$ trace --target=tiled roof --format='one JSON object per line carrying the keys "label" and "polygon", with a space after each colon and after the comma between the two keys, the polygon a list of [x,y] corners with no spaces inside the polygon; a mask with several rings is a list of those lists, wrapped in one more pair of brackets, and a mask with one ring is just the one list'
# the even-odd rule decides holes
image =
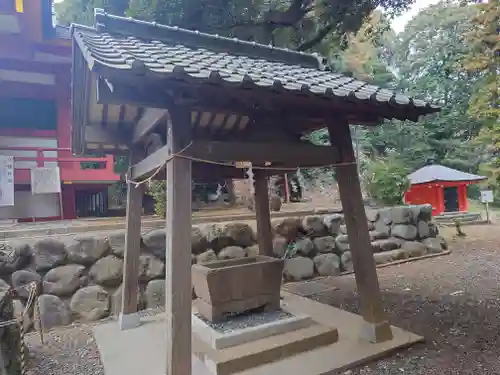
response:
{"label": "tiled roof", "polygon": [[347,98],[351,101],[362,103],[382,104],[396,110],[395,115],[384,117],[417,120],[418,116],[439,111],[437,106],[340,74],[325,70],[319,58],[314,55],[233,39],[121,17],[114,16],[96,11],[96,29],[91,31],[77,27],[73,28],[73,37],[81,50],[90,66],[97,70],[101,67],[118,69],[123,72],[135,73],[139,67],[141,74],[150,74],[167,77],[173,75],[202,80],[208,80],[222,84],[241,85],[301,93],[333,98]]}
{"label": "tiled roof", "polygon": [[449,168],[441,165],[428,165],[408,175],[408,179],[410,180],[411,184],[420,184],[437,181],[455,182],[466,181],[478,181],[485,180],[486,177],[468,173]]}

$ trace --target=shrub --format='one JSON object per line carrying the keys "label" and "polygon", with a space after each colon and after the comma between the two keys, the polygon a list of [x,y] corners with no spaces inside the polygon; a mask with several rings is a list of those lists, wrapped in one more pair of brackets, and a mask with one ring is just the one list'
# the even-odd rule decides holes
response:
{"label": "shrub", "polygon": [[402,204],[405,192],[410,188],[410,182],[407,177],[409,172],[402,162],[394,158],[390,157],[386,159],[379,159],[368,163],[365,178],[366,189],[369,195],[378,202],[389,205],[393,205]]}
{"label": "shrub", "polygon": [[148,193],[153,199],[155,203],[155,212],[158,216],[162,217],[166,217],[166,181],[151,181],[149,186]]}

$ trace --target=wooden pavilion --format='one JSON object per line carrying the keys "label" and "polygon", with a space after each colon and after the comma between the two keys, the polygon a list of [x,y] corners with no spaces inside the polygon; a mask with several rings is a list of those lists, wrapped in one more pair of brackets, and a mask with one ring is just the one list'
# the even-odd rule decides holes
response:
{"label": "wooden pavilion", "polygon": [[[314,55],[115,16],[96,10],[95,29],[73,25],[73,151],[78,154],[130,152],[130,159],[123,297],[120,324],[125,328],[138,325],[137,306],[138,263],[140,250],[141,188],[135,184],[150,177],[163,178],[167,175],[166,264],[167,375],[191,375],[191,183],[193,174],[197,180],[216,178],[242,178],[244,171],[243,164],[234,162],[251,162],[255,173],[255,203],[259,249],[262,254],[272,254],[272,236],[268,201],[267,178],[287,168],[334,165],[347,226],[364,325],[362,332],[364,339],[379,343],[392,337],[391,328],[383,308],[348,124],[379,125],[383,119],[418,120],[420,116],[438,111],[437,107],[325,69],[323,60]],[[327,127],[332,146],[317,146],[301,141],[302,134]]]}

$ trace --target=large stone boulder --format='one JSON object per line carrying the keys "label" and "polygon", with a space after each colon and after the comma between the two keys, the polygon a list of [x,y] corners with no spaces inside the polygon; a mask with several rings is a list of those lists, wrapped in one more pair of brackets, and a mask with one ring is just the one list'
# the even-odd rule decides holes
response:
{"label": "large stone boulder", "polygon": [[15,244],[11,243],[4,246],[5,251],[0,251],[0,276],[9,275],[16,271],[26,267],[31,263],[32,259],[32,251],[31,247],[27,244]]}
{"label": "large stone boulder", "polygon": [[339,234],[340,232],[340,227],[342,224],[344,219],[343,215],[339,214],[332,214],[330,215],[325,215],[323,218],[323,223],[324,225],[327,229],[328,233],[335,236]]}
{"label": "large stone boulder", "polygon": [[146,290],[146,308],[152,309],[165,306],[165,280],[153,280],[148,283]]}
{"label": "large stone boulder", "polygon": [[96,321],[109,315],[110,309],[110,299],[108,294],[105,289],[97,285],[92,285],[80,289],[72,296],[70,303],[70,308],[72,312],[84,321]]}
{"label": "large stone boulder", "polygon": [[226,224],[223,230],[223,235],[228,237],[233,240],[233,244],[237,246],[244,247],[250,246],[254,244],[256,239],[255,234],[251,226],[247,224],[243,223],[233,222],[235,223],[230,223]]}
{"label": "large stone boulder", "polygon": [[390,236],[391,232],[391,230],[390,225],[385,223],[382,219],[380,219],[374,223],[374,231],[375,231],[381,235],[386,236],[386,238]]}
{"label": "large stone boulder", "polygon": [[202,231],[197,227],[192,227],[191,232],[191,245],[192,253],[195,254],[200,254],[204,252],[208,249],[209,244],[207,238],[204,236]]}
{"label": "large stone boulder", "polygon": [[315,248],[313,243],[311,239],[307,237],[300,237],[302,238],[298,238],[295,242],[295,246],[298,254],[306,256],[311,256],[313,253]]}
{"label": "large stone boulder", "polygon": [[285,279],[293,281],[297,281],[312,278],[314,275],[314,264],[312,260],[308,258],[304,257],[294,257],[296,258],[287,259],[285,260],[284,269],[284,275]]}
{"label": "large stone boulder", "polygon": [[335,242],[336,244],[336,248],[339,253],[342,253],[350,250],[350,246],[348,237],[346,234],[342,234],[337,237]]}
{"label": "large stone boulder", "polygon": [[201,264],[213,261],[215,261],[218,259],[217,256],[213,250],[210,249],[196,256],[196,263]]}
{"label": "large stone boulder", "polygon": [[246,255],[245,249],[241,247],[237,246],[230,246],[221,250],[218,255],[218,259],[222,260],[229,259],[233,259],[244,258]]}
{"label": "large stone boulder", "polygon": [[422,220],[419,220],[417,224],[418,238],[423,239],[424,239],[430,236],[430,231],[428,223]]}
{"label": "large stone boulder", "polygon": [[373,241],[385,239],[389,238],[387,234],[388,233],[379,232],[375,230],[369,232],[370,241]]}
{"label": "large stone boulder", "polygon": [[352,256],[350,251],[346,251],[344,252],[343,252],[340,258],[341,260],[341,265],[343,270],[345,271],[349,271],[349,272],[354,270],[352,259]]}
{"label": "large stone boulder", "polygon": [[206,238],[208,244],[208,248],[212,249],[216,252],[218,252],[225,247],[231,246],[235,244],[234,239],[231,237],[224,234],[225,227],[221,224],[202,224],[197,226],[201,234],[202,237]]}
{"label": "large stone boulder", "polygon": [[372,209],[370,210],[366,210],[366,216],[368,221],[372,222],[376,222],[379,218],[379,211],[377,210]]}
{"label": "large stone boulder", "polygon": [[429,232],[429,237],[431,237],[436,238],[439,234],[439,229],[435,222],[428,222]]}
{"label": "large stone boulder", "polygon": [[334,237],[332,236],[326,236],[322,237],[314,238],[313,242],[316,249],[319,253],[331,253],[335,252],[336,246],[336,242]]}
{"label": "large stone boulder", "polygon": [[424,221],[428,222],[431,221],[432,217],[432,205],[430,204],[419,205],[419,214],[418,219]]}
{"label": "large stone boulder", "polygon": [[408,242],[404,242],[402,246],[402,250],[405,251],[408,257],[417,257],[425,255],[427,252],[427,247],[423,243],[416,241],[406,241]]}
{"label": "large stone boulder", "polygon": [[113,255],[109,255],[105,257],[98,260],[91,268],[89,274],[91,279],[96,283],[108,287],[117,286],[121,283],[123,275],[123,260]]}
{"label": "large stone boulder", "polygon": [[287,250],[289,242],[285,237],[278,235],[274,237],[273,242],[273,253],[276,257],[281,258],[283,258]]}
{"label": "large stone boulder", "polygon": [[122,231],[111,234],[108,238],[107,238],[111,252],[116,255],[123,258],[125,250],[125,233]]}
{"label": "large stone boulder", "polygon": [[160,259],[165,261],[166,251],[166,233],[165,229],[155,229],[145,234],[142,238],[142,241],[146,249]]}
{"label": "large stone boulder", "polygon": [[281,236],[286,238],[288,241],[295,240],[302,231],[302,226],[300,218],[286,218],[284,219],[277,219],[272,221],[275,233]]}
{"label": "large stone boulder", "polygon": [[86,236],[84,237],[77,237],[69,243],[68,243],[66,247],[68,255],[68,261],[71,263],[79,264],[87,266],[91,265],[100,258],[104,256],[110,250],[108,239],[104,238]]}
{"label": "large stone boulder", "polygon": [[443,251],[443,247],[440,240],[441,239],[435,238],[430,237],[423,240],[422,239],[422,244],[427,247],[427,251],[431,254],[444,252]]}
{"label": "large stone boulder", "polygon": [[165,276],[165,264],[159,259],[153,255],[149,254],[141,254],[139,258],[139,281],[147,282],[153,279],[159,278]]}
{"label": "large stone boulder", "polygon": [[321,254],[314,257],[313,261],[318,274],[321,276],[336,276],[340,274],[340,258],[335,254]]}
{"label": "large stone boulder", "polygon": [[[308,237],[313,238],[324,236],[328,234],[328,230],[324,223],[322,216],[307,216],[302,219],[302,227],[304,231]],[[340,222],[339,225],[340,227]]]}
{"label": "large stone boulder", "polygon": [[399,239],[395,238],[390,238],[386,239],[382,239],[371,242],[371,245],[374,253],[383,252],[397,249],[401,247],[401,243],[404,242]]}
{"label": "large stone boulder", "polygon": [[68,296],[74,293],[81,285],[82,281],[81,279],[85,270],[85,266],[74,264],[59,266],[49,271],[44,277],[43,286],[43,290],[45,294],[51,294],[59,296]]}
{"label": "large stone boulder", "polygon": [[42,271],[46,271],[52,268],[56,267],[65,263],[68,255],[66,251],[65,244],[60,241],[54,239],[46,238],[36,242],[33,249],[33,259],[35,270],[38,272]]}
{"label": "large stone boulder", "polygon": [[16,290],[18,296],[24,298],[28,298],[30,292],[29,288],[32,283],[36,284],[37,289],[41,281],[41,276],[37,273],[33,271],[27,270],[20,270],[13,273],[11,280],[12,285]]}
{"label": "large stone boulder", "polygon": [[392,223],[393,225],[402,224],[409,224],[413,223],[414,220],[412,208],[408,206],[398,206],[396,207],[392,207],[390,211],[390,214],[392,219]]}
{"label": "large stone boulder", "polygon": [[408,241],[412,241],[416,239],[418,234],[418,231],[416,226],[412,225],[401,224],[397,224],[392,227],[391,232],[392,236],[395,237],[403,239]]}
{"label": "large stone boulder", "polygon": [[[71,314],[65,302],[55,295],[44,294],[39,296],[37,301],[39,308],[34,310],[34,319],[35,329],[46,331],[55,327],[67,325],[71,323]],[[41,321],[41,328],[40,324]]]}
{"label": "large stone boulder", "polygon": [[379,217],[377,221],[378,223],[379,221],[389,226],[393,223],[392,216],[392,208],[383,208],[378,211],[379,213]]}
{"label": "large stone boulder", "polygon": [[[121,313],[122,309],[123,286],[123,284],[122,283],[111,296],[110,300],[111,302],[111,313],[114,315],[118,315]],[[138,311],[141,310],[144,304],[143,297],[142,297],[139,285],[137,285],[137,307]]]}

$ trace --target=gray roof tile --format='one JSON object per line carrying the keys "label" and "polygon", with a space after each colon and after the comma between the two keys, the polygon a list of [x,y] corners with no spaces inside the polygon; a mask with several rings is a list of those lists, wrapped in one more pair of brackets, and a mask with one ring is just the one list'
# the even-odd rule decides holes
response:
{"label": "gray roof tile", "polygon": [[350,97],[355,100],[403,106],[413,117],[439,111],[438,107],[362,81],[322,69],[318,56],[222,37],[110,15],[97,11],[96,16],[97,28],[92,31],[87,28],[74,27],[71,34],[91,66],[103,66],[131,72],[137,67],[145,71],[166,76],[173,74],[204,80],[212,80],[220,83],[241,84],[257,87],[307,92],[324,97]]}
{"label": "gray roof tile", "polygon": [[468,173],[453,169],[440,165],[429,165],[419,169],[407,176],[412,184],[421,184],[431,182],[440,181],[445,182],[478,181],[485,180],[486,177]]}

